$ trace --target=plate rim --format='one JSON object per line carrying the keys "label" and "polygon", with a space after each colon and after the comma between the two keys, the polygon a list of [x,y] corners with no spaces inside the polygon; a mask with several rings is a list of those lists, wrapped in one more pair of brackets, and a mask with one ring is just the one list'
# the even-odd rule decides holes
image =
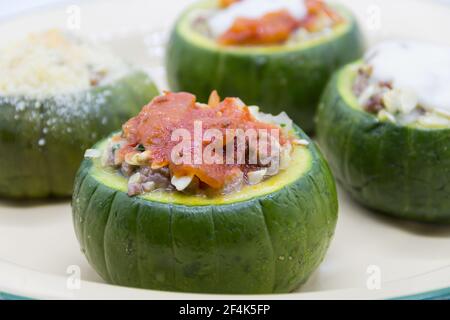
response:
{"label": "plate rim", "polygon": [[[383,289],[377,290],[371,290],[364,288],[349,288],[310,292],[301,292],[282,294],[244,295],[195,293],[162,291],[147,289],[127,287],[104,283],[82,280],[81,287],[88,287],[87,290],[82,292],[65,288],[61,285],[67,283],[67,277],[43,272],[0,259],[0,300],[60,300],[64,299],[73,300],[100,300],[105,299],[118,300],[122,299],[139,300],[439,300],[450,300],[450,287],[442,287],[436,286],[432,289],[416,292],[407,285],[414,281],[430,283],[429,277],[443,271],[450,272],[450,266],[442,267],[410,277],[384,283]],[[25,288],[30,278],[33,282],[44,283],[48,286],[44,289],[33,287],[35,292],[30,288]],[[13,284],[21,283],[25,286],[12,288],[3,284],[8,282]],[[90,292],[89,287],[94,287],[98,290]],[[99,289],[110,289],[108,292]]]}

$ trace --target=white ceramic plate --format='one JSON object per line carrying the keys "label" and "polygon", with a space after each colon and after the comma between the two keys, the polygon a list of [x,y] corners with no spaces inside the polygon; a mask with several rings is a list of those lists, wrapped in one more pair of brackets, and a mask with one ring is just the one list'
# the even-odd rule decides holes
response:
{"label": "white ceramic plate", "polygon": [[[358,206],[340,191],[340,217],[335,238],[324,262],[307,284],[296,292],[287,295],[249,296],[233,296],[239,298],[296,299],[395,298],[414,295],[418,298],[442,298],[450,294],[450,255],[450,227],[441,227],[408,223],[378,216]],[[51,298],[172,299],[203,299],[230,298],[224,296],[184,294],[135,289],[106,285],[89,265],[80,251],[72,226],[69,202],[16,204],[7,202],[0,202],[0,293],[0,298],[15,296],[40,299]],[[162,89],[166,88],[162,59],[163,53],[161,45],[176,16],[191,0],[170,0],[160,1],[136,0],[81,1],[81,29],[76,32],[101,40],[134,63],[144,66],[155,78]],[[351,7],[357,15],[370,43],[389,38],[412,38],[450,44],[450,7],[425,0],[346,0],[342,2]],[[54,27],[65,28],[75,10],[67,5],[42,9],[0,23],[0,45],[28,32]],[[81,287],[77,286],[78,267],[81,275]]]}

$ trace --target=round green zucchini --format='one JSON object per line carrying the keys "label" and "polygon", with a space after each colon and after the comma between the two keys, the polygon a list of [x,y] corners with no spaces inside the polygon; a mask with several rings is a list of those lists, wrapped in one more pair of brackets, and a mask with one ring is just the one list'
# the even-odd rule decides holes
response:
{"label": "round green zucchini", "polygon": [[[323,259],[335,230],[338,205],[334,179],[327,164],[313,142],[307,147],[296,147],[291,167],[268,180],[254,186],[247,186],[241,192],[213,198],[190,196],[179,193],[156,192],[136,197],[128,197],[126,179],[120,175],[102,167],[98,159],[87,159],[83,161],[76,179],[72,205],[75,230],[82,249],[93,268],[109,283],[126,286],[163,290],[187,292],[245,294],[290,292],[306,281]],[[106,144],[103,140],[95,148],[102,150]],[[302,138],[309,140],[304,133],[299,133]]]}
{"label": "round green zucchini", "polygon": [[85,150],[101,138],[120,128],[121,124],[136,113],[150,100],[158,94],[156,87],[145,73],[134,71],[128,75],[110,84],[79,93],[48,98],[43,100],[30,99],[25,97],[0,97],[0,169],[0,196],[10,198],[27,198],[62,197],[71,195],[75,176]]}
{"label": "round green zucchini", "polygon": [[319,143],[337,178],[356,200],[368,207],[397,217],[430,222],[450,222],[450,147],[450,128],[443,129],[423,128],[412,125],[404,126],[379,120],[376,116],[363,111],[352,91],[352,87],[359,66],[358,62],[345,67],[335,74],[328,86],[319,107],[317,122],[317,134]]}
{"label": "round green zucchini", "polygon": [[191,28],[192,12],[200,8],[210,8],[218,5],[216,0],[208,0],[199,2],[186,11],[178,20],[172,32],[167,51],[166,66],[169,84],[174,91],[185,91],[195,93],[201,101],[207,101],[210,91],[217,90],[222,96],[238,96],[248,103],[266,107],[263,111],[275,114],[285,111],[307,132],[313,132],[313,118],[322,92],[333,72],[341,66],[360,58],[363,52],[363,41],[357,24],[351,13],[341,7],[334,7],[346,19],[346,23],[335,28],[333,32],[320,38],[295,44],[258,47],[250,47],[222,46]]}

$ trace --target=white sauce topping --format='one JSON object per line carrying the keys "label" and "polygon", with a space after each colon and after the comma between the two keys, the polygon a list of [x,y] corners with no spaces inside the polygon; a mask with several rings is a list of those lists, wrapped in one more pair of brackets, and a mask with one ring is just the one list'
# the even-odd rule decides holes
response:
{"label": "white sauce topping", "polygon": [[125,75],[131,69],[121,59],[102,47],[81,40],[71,35],[55,30],[31,35],[2,49],[0,53],[0,96],[15,96],[24,95],[28,97],[34,97],[41,98],[86,90],[93,86],[105,84]]}
{"label": "white sauce topping", "polygon": [[233,4],[226,8],[219,11],[210,18],[208,22],[214,37],[218,37],[225,33],[233,24],[237,18],[248,18],[253,19],[260,18],[269,13],[283,10],[287,10],[294,17],[299,20],[303,19],[307,14],[307,9],[303,0],[243,0]]}
{"label": "white sauce topping", "polygon": [[391,81],[395,89],[414,92],[417,97],[419,105],[430,111],[445,110],[450,112],[450,47],[440,46],[424,43],[405,41],[387,41],[378,45],[367,53],[367,61],[373,68],[373,78],[378,81]]}

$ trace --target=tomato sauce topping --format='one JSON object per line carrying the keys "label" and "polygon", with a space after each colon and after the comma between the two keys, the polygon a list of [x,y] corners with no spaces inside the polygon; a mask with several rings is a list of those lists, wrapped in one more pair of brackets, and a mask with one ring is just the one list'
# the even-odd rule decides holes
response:
{"label": "tomato sauce topping", "polygon": [[[172,150],[182,140],[172,141],[172,132],[177,129],[186,129],[190,134],[192,140],[194,141],[194,127],[196,121],[201,121],[202,134],[208,129],[215,129],[220,130],[224,139],[222,143],[225,147],[227,129],[240,129],[244,130],[251,129],[266,129],[270,137],[271,129],[277,129],[280,145],[284,145],[288,140],[283,134],[278,126],[258,121],[253,117],[249,110],[238,98],[227,98],[221,101],[217,93],[213,92],[207,105],[197,103],[194,95],[187,93],[174,93],[168,92],[161,96],[157,97],[151,103],[144,107],[140,113],[123,125],[123,137],[128,143],[119,150],[122,157],[131,152],[140,144],[150,151],[149,165],[156,168],[168,166],[173,175],[178,177],[195,175],[199,180],[214,189],[221,189],[227,181],[233,178],[237,171],[247,172],[252,169],[252,165],[240,164],[211,164],[198,164],[194,162],[190,164],[176,164],[172,159]],[[201,139],[203,146],[209,145],[212,141],[204,141],[202,136]],[[191,144],[191,153],[195,155],[194,144]]]}
{"label": "tomato sauce topping", "polygon": [[275,12],[269,13],[259,19],[237,18],[231,28],[227,31],[219,38],[219,42],[226,45],[240,44],[259,45],[266,44],[283,43],[289,38],[291,34],[298,26],[298,21],[286,10],[283,10]]}
{"label": "tomato sauce topping", "polygon": [[[286,42],[294,31],[301,27],[311,32],[317,32],[323,27],[320,22],[324,16],[328,17],[335,25],[344,22],[342,18],[321,0],[304,0],[309,14],[303,20],[298,20],[294,17],[286,10],[282,10],[269,13],[260,18],[254,19],[240,17],[236,19],[233,24],[218,40],[222,45],[257,45],[278,44]],[[222,0],[220,4],[223,9],[241,0]]]}

